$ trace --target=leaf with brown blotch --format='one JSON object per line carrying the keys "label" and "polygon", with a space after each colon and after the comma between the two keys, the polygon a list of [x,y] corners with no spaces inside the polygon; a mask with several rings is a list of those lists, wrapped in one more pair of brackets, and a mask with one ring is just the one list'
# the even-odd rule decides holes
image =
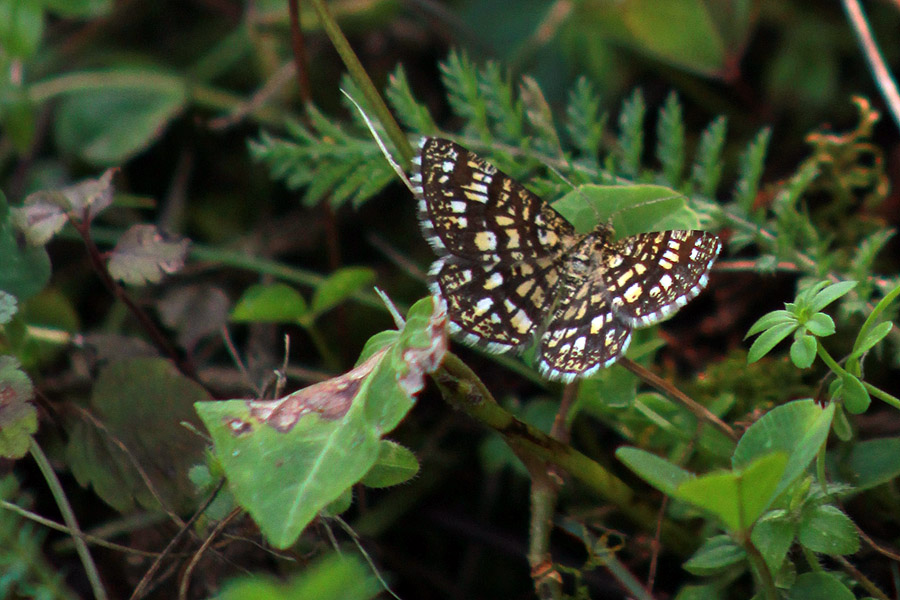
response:
{"label": "leaf with brown blotch", "polygon": [[216,455],[225,472],[236,501],[250,513],[272,545],[283,548],[292,544],[313,519],[379,464],[380,470],[368,480],[378,485],[394,485],[414,476],[418,466],[412,453],[385,446],[381,436],[392,430],[414,405],[414,395],[424,386],[424,375],[436,369],[447,350],[446,307],[442,300],[426,298],[411,307],[403,330],[383,332],[370,339],[355,368],[338,377],[314,385],[275,401],[241,400],[196,403],[196,407],[214,442]]}
{"label": "leaf with brown blotch", "polygon": [[17,359],[11,356],[0,356],[0,456],[7,458],[21,458],[27,453],[31,440],[31,435],[37,431],[37,413],[30,401],[33,395],[33,386],[27,375],[21,371]]}
{"label": "leaf with brown blotch", "polygon": [[129,284],[140,285],[147,283],[158,283],[164,274],[170,274],[182,269],[189,247],[189,240],[176,236],[165,234],[152,225],[141,224],[133,226],[123,234],[111,255],[108,266],[110,274],[115,278]]}

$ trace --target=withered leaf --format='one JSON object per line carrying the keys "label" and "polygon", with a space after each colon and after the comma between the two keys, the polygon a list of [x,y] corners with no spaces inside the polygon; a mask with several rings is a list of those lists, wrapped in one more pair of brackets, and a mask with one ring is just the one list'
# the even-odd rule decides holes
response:
{"label": "withered leaf", "polygon": [[147,283],[158,283],[164,274],[174,273],[183,267],[190,243],[186,238],[165,234],[152,225],[141,224],[133,226],[123,234],[111,255],[108,266],[110,274],[115,278],[129,284],[140,285]]}

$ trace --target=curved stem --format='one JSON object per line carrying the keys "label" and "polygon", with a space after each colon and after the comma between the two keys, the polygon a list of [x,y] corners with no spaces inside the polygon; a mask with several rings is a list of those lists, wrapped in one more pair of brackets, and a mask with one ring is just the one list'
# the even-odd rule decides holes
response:
{"label": "curved stem", "polygon": [[106,591],[100,579],[99,573],[84,539],[84,535],[79,526],[77,520],[60,482],[39,445],[32,438],[30,452],[46,481],[67,526],[71,532],[76,551],[82,563],[96,600],[106,600],[107,596]]}

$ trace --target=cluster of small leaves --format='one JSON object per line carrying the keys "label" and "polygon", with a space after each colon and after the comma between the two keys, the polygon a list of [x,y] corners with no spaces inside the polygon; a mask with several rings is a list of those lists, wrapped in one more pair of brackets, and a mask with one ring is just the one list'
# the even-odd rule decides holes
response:
{"label": "cluster of small leaves", "polygon": [[832,484],[826,489],[814,484],[806,469],[822,448],[833,422],[835,404],[821,410],[811,398],[788,403],[767,413],[744,433],[731,458],[731,469],[697,476],[664,459],[638,448],[619,448],[617,456],[649,483],[665,493],[716,517],[726,534],[709,537],[683,566],[691,573],[706,578],[704,585],[691,586],[694,598],[707,597],[744,571],[752,570],[772,593],[777,587],[791,590],[790,597],[814,597],[797,593],[814,591],[820,597],[854,597],[844,584],[825,571],[800,575],[788,551],[796,544],[811,556],[817,554],[836,556],[854,554],[859,548],[860,540],[852,520],[832,502],[835,496],[856,493],[871,484],[870,479],[897,476],[900,466],[866,468],[865,485],[858,487],[848,484]]}

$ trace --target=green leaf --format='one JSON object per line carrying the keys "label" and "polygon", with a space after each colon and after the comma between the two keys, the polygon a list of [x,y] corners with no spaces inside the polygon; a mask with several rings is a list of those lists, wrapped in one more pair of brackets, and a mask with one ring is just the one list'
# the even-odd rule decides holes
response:
{"label": "green leaf", "polygon": [[359,558],[351,554],[342,555],[334,554],[320,559],[285,581],[277,578],[255,574],[247,575],[228,581],[219,593],[215,595],[215,600],[291,600],[306,599],[327,600],[367,600],[375,597],[381,592],[381,587],[366,564]]}
{"label": "green leaf", "polygon": [[[857,490],[862,491],[880,485],[900,476],[900,437],[890,437],[863,441],[854,444],[847,455],[837,464],[837,472]],[[835,450],[829,453],[836,458],[839,451]]]}
{"label": "green leaf", "polygon": [[678,486],[694,477],[693,474],[647,451],[638,448],[622,446],[616,450],[616,457],[648,483],[665,494],[672,495]]}
{"label": "green leaf", "polygon": [[721,178],[723,165],[722,155],[725,142],[727,127],[727,119],[723,116],[719,116],[708,125],[701,136],[696,161],[692,169],[691,176],[695,186],[702,195],[711,198],[715,197],[716,191]]}
{"label": "green leaf", "polygon": [[735,201],[744,214],[750,215],[754,204],[763,170],[764,160],[771,135],[771,128],[764,128],[748,146],[740,158],[740,170],[739,177],[735,190]]}
{"label": "green leaf", "polygon": [[375,279],[375,274],[372,269],[360,267],[346,267],[332,273],[318,286],[313,295],[310,312],[315,316],[320,315],[334,307],[364,288],[371,285]]}
{"label": "green leaf", "polygon": [[797,329],[798,325],[795,321],[774,325],[758,336],[751,346],[747,359],[749,365],[755,362],[770,352],[774,347]]}
{"label": "green leaf", "polygon": [[368,487],[375,488],[389,487],[403,483],[413,478],[419,471],[419,463],[414,453],[408,449],[390,440],[381,440],[377,461],[361,480],[362,484]]}
{"label": "green leaf", "polygon": [[714,576],[722,573],[737,564],[746,560],[746,552],[727,535],[718,535],[707,539],[688,561],[683,564],[684,569],[694,575],[701,576]]}
{"label": "green leaf", "polygon": [[10,211],[4,194],[0,191],[0,259],[0,291],[4,291],[16,297],[21,303],[36,294],[45,287],[50,278],[51,270],[49,258],[44,248],[19,244],[15,231],[11,223]]}
{"label": "green leaf", "polygon": [[825,337],[835,333],[835,325],[833,319],[828,315],[821,312],[817,312],[810,317],[804,324],[807,330],[812,334],[819,337]]}
{"label": "green leaf", "polygon": [[798,533],[799,542],[805,547],[814,552],[835,556],[855,553],[860,548],[860,542],[858,534],[854,525],[850,518],[837,507],[830,505],[810,505],[802,513]]}
{"label": "green leaf", "polygon": [[671,92],[667,97],[664,106],[660,111],[657,126],[657,156],[663,167],[663,175],[667,184],[675,189],[681,185],[685,158],[685,136],[681,105],[675,92]]}
{"label": "green leaf", "polygon": [[620,170],[627,177],[636,178],[639,172],[643,150],[643,124],[646,108],[641,90],[637,88],[630,97],[624,101],[619,119],[619,132],[618,145],[621,156]]}
{"label": "green leaf", "polygon": [[852,414],[861,414],[865,412],[871,403],[871,399],[868,392],[862,382],[857,377],[845,371],[841,376],[841,380],[842,384],[841,393],[846,410]]}
{"label": "green leaf", "polygon": [[817,293],[815,295],[810,302],[808,309],[810,313],[816,313],[820,311],[825,307],[850,291],[857,285],[857,281],[843,281],[829,285]]}
{"label": "green leaf", "polygon": [[511,143],[519,143],[524,135],[524,121],[525,109],[522,101],[516,100],[510,76],[500,64],[495,61],[488,61],[482,70],[476,70],[479,83],[479,91],[485,102],[485,106],[494,130],[501,139]]}
{"label": "green leaf", "polygon": [[794,365],[802,369],[810,367],[815,360],[817,349],[817,342],[814,336],[804,334],[794,340],[790,348],[790,358]]}
{"label": "green leaf", "polygon": [[827,438],[835,408],[833,404],[823,408],[810,399],[793,401],[770,410],[746,430],[736,448],[732,460],[732,465],[736,468],[742,468],[774,451],[783,451],[791,457],[784,473],[784,479],[780,481],[775,494],[779,494],[804,473],[824,443]]}
{"label": "green leaf", "polygon": [[[158,503],[135,468],[136,464],[141,466],[168,509],[183,514],[196,507],[196,491],[189,478],[190,467],[203,461],[205,441],[181,424],[187,422],[199,429],[199,423],[192,409],[194,402],[210,399],[208,394],[200,385],[182,375],[166,360],[155,358],[141,358],[113,362],[101,370],[94,385],[91,402],[92,419],[77,416],[71,429],[66,454],[73,473],[82,486],[92,485],[96,493],[106,502],[123,513],[132,510],[135,502],[147,509],[160,510]],[[129,452],[124,452],[117,443],[123,444]]]}
{"label": "green leaf", "polygon": [[[125,162],[147,148],[163,133],[170,122],[184,109],[188,97],[186,83],[176,76],[156,70],[141,70],[122,68],[93,74],[98,80],[97,88],[70,94],[62,100],[57,109],[57,117],[54,122],[56,139],[62,149],[98,166],[114,166]],[[110,79],[111,83],[102,83],[106,79]]]}
{"label": "green leaf", "polygon": [[601,113],[600,99],[587,77],[580,76],[569,94],[569,99],[566,111],[566,129],[573,144],[581,153],[584,157],[595,163],[598,159],[607,119],[606,113]]}
{"label": "green leaf", "polygon": [[109,274],[114,278],[133,285],[142,285],[146,283],[158,283],[165,274],[172,274],[183,268],[190,244],[190,240],[162,232],[154,225],[137,224],[129,228],[120,238],[110,256],[108,264]]}
{"label": "green leaf", "polygon": [[767,513],[756,523],[751,533],[751,540],[753,544],[761,553],[770,571],[774,573],[779,571],[793,542],[796,532],[796,525],[790,515],[785,510],[775,510]]}
{"label": "green leaf", "polygon": [[768,313],[756,321],[747,332],[744,339],[777,325],[788,323],[797,323],[796,317],[791,312],[784,310],[777,310]]}
{"label": "green leaf", "polygon": [[741,533],[747,531],[770,504],[774,497],[776,488],[784,473],[788,462],[788,455],[782,452],[773,452],[754,461],[741,470],[709,474],[685,481],[678,486],[673,496],[709,511],[721,519],[727,528],[734,533]]}
{"label": "green leaf", "polygon": [[39,47],[44,29],[44,17],[42,3],[36,0],[5,0],[0,2],[0,45],[3,49],[6,56],[4,62],[11,58],[26,59],[34,55]]}
{"label": "green leaf", "polygon": [[699,217],[687,204],[686,198],[669,188],[653,185],[607,186],[590,184],[580,186],[553,203],[553,207],[572,223],[580,233],[594,229],[597,224],[611,221],[619,238],[649,231],[658,231],[674,229],[695,229],[699,227]]}
{"label": "green leaf", "polygon": [[893,324],[889,321],[885,321],[876,325],[869,330],[863,339],[858,338],[854,344],[852,356],[859,357],[866,353],[888,335],[893,328]]}
{"label": "green leaf", "polygon": [[259,322],[292,323],[298,322],[306,316],[308,312],[306,302],[300,293],[290,286],[282,282],[272,284],[257,284],[252,286],[245,291],[231,313],[230,319],[235,322]]}
{"label": "green leaf", "polygon": [[398,64],[394,72],[390,75],[385,94],[393,107],[395,113],[402,123],[410,130],[427,135],[434,135],[438,129],[427,107],[419,103],[415,98],[410,87],[403,64]]}
{"label": "green leaf", "polygon": [[31,437],[38,429],[37,412],[31,401],[33,394],[33,386],[27,375],[20,370],[20,365],[17,359],[11,356],[0,356],[0,456],[10,459],[22,458],[27,453],[31,443]]}
{"label": "green leaf", "polygon": [[405,326],[392,344],[384,346],[351,371],[339,377],[319,383],[274,401],[235,400],[197,403],[196,409],[213,439],[216,454],[225,471],[236,501],[250,513],[268,540],[280,549],[290,546],[313,518],[369,472],[378,459],[382,447],[381,436],[393,429],[412,407],[414,396],[424,384],[424,374],[436,368],[446,350],[446,307],[433,305],[430,297],[417,303],[409,310]]}
{"label": "green leaf", "polygon": [[18,303],[15,296],[1,290],[0,291],[0,325],[4,325],[10,322],[15,314],[18,312]]}
{"label": "green leaf", "polygon": [[455,114],[459,115],[466,123],[466,129],[486,140],[490,139],[487,116],[487,106],[484,98],[480,92],[479,76],[476,66],[470,60],[465,52],[451,51],[446,61],[440,65],[443,83],[448,93],[448,101]]}
{"label": "green leaf", "polygon": [[855,595],[835,576],[823,571],[804,573],[799,575],[788,593],[788,600],[855,600]]}

